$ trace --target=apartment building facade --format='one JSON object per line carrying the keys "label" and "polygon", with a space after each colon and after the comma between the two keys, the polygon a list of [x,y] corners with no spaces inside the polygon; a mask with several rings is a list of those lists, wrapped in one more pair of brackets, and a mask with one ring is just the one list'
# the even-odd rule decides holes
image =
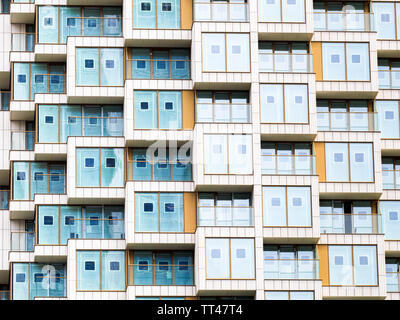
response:
{"label": "apartment building facade", "polygon": [[144,300],[253,299],[257,300],[400,299],[400,1],[224,0],[84,0],[0,0],[0,300],[59,300],[90,299]]}

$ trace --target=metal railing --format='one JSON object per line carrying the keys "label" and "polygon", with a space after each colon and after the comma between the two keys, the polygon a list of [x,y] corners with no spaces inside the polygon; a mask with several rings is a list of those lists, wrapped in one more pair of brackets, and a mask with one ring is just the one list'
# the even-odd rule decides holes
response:
{"label": "metal railing", "polygon": [[4,91],[0,90],[0,111],[8,111],[10,108],[10,101],[11,95],[10,91]]}
{"label": "metal railing", "polygon": [[375,31],[374,18],[373,13],[343,12],[314,12],[313,16],[314,20],[314,30],[317,31]]}
{"label": "metal railing", "polygon": [[356,214],[330,214],[320,213],[320,229],[321,233],[328,234],[376,234],[382,232],[382,216],[379,214],[368,214],[364,213]]}
{"label": "metal railing", "polygon": [[12,33],[11,36],[11,51],[22,52],[32,52],[34,51],[35,39],[35,33],[33,32],[23,32],[19,33]]}
{"label": "metal railing", "polygon": [[12,231],[11,234],[11,242],[10,240],[11,247],[11,251],[25,251],[29,252],[34,250],[35,240],[35,232],[19,231]]}
{"label": "metal railing", "polygon": [[319,260],[313,259],[264,259],[264,279],[319,279]]}
{"label": "metal railing", "polygon": [[34,78],[31,84],[31,90],[35,93],[66,93],[66,84],[65,80],[66,74],[58,74],[34,74]]}
{"label": "metal railing", "polygon": [[317,127],[318,131],[379,131],[379,122],[378,113],[374,112],[317,112]]}
{"label": "metal railing", "polygon": [[379,89],[400,89],[400,70],[378,70],[378,75]]}
{"label": "metal railing", "polygon": [[194,21],[204,21],[227,22],[249,22],[249,8],[247,3],[243,3],[211,2],[194,1]]}
{"label": "metal railing", "polygon": [[190,79],[190,66],[191,60],[183,59],[152,59],[145,58],[141,59],[127,59],[126,68],[126,78],[129,79]]}
{"label": "metal railing", "polygon": [[390,272],[386,271],[386,288],[387,292],[400,292],[400,273],[398,272]]}
{"label": "metal railing", "polygon": [[388,170],[382,169],[382,173],[383,189],[400,189],[400,170]]}
{"label": "metal railing", "polygon": [[196,122],[201,123],[250,123],[251,119],[250,104],[246,103],[202,103],[196,102]]}
{"label": "metal railing", "polygon": [[253,215],[253,208],[249,206],[202,206],[198,205],[198,226],[254,226]]}
{"label": "metal railing", "polygon": [[20,151],[29,150],[34,150],[35,136],[35,131],[13,130],[11,132],[11,150],[16,150]]}
{"label": "metal railing", "polygon": [[315,156],[311,155],[279,155],[261,154],[261,164],[262,174],[267,175],[271,174],[286,175],[312,175],[316,174],[316,160]]}
{"label": "metal railing", "polygon": [[7,210],[9,209],[10,191],[11,190],[0,190],[0,210]]}
{"label": "metal railing", "polygon": [[313,71],[313,57],[311,54],[283,53],[271,53],[259,52],[259,72],[279,72],[302,73],[308,73]]}

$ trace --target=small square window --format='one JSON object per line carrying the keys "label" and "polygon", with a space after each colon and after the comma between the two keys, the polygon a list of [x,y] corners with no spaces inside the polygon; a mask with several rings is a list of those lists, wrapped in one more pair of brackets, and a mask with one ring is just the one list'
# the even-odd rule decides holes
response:
{"label": "small square window", "polygon": [[281,202],[280,200],[282,199],[278,198],[271,198],[271,206],[275,206],[279,207],[281,206]]}
{"label": "small square window", "polygon": [[213,152],[214,154],[218,154],[222,153],[222,145],[218,144],[220,145],[213,145]]}
{"label": "small square window", "polygon": [[94,60],[92,59],[85,59],[85,68],[90,69],[94,68]]}
{"label": "small square window", "polygon": [[165,102],[165,110],[173,110],[174,109],[173,106],[173,102]]}
{"label": "small square window", "polygon": [[211,48],[211,53],[214,54],[219,54],[220,52],[220,46],[216,45],[212,45]]}
{"label": "small square window", "polygon": [[275,101],[274,97],[275,96],[267,96],[267,103],[274,103],[274,99]]}
{"label": "small square window", "polygon": [[153,203],[144,203],[144,212],[153,212]]}
{"label": "small square window", "polygon": [[16,282],[25,282],[25,274],[23,273],[17,273],[16,276]]}
{"label": "small square window", "polygon": [[398,220],[398,212],[394,211],[390,211],[392,212],[389,212],[389,220],[393,220],[394,221]]}
{"label": "small square window", "polygon": [[162,11],[168,11],[170,12],[172,10],[171,3],[162,3]]}
{"label": "small square window", "polygon": [[141,110],[147,110],[149,109],[149,105],[148,102],[141,102],[140,105]]}
{"label": "small square window", "polygon": [[168,212],[173,213],[174,211],[174,203],[165,203],[165,212]]}
{"label": "small square window", "polygon": [[44,83],[44,76],[42,75],[35,75],[35,83]]}
{"label": "small square window", "polygon": [[385,120],[393,120],[394,118],[394,112],[392,111],[385,111]]}
{"label": "small square window", "polygon": [[247,258],[246,257],[246,250],[244,249],[236,249],[236,258],[241,259]]}
{"label": "small square window", "polygon": [[359,264],[362,265],[368,265],[368,257],[366,256],[360,256],[359,259]]}
{"label": "small square window", "polygon": [[302,100],[302,96],[295,96],[295,103],[297,104],[301,104],[303,99]]}
{"label": "small square window", "polygon": [[176,61],[175,63],[176,69],[185,69],[185,61]]}
{"label": "small square window", "polygon": [[232,48],[232,54],[240,54],[241,52],[241,47],[238,45],[233,45]]}
{"label": "small square window", "polygon": [[220,259],[221,257],[221,250],[219,249],[212,249],[211,252],[211,258],[216,259]]}
{"label": "small square window", "polygon": [[296,0],[287,0],[287,4],[290,5],[295,5],[296,4]]}
{"label": "small square window", "polygon": [[53,216],[44,216],[44,219],[43,224],[46,225],[53,225]]}
{"label": "small square window", "polygon": [[158,269],[161,271],[169,271],[169,262],[167,261],[159,261],[158,264]]}
{"label": "small square window", "polygon": [[141,11],[150,11],[151,9],[151,3],[146,2],[142,2],[141,5]]}
{"label": "small square window", "polygon": [[178,270],[181,271],[188,271],[189,269],[188,265],[189,265],[188,261],[179,261],[178,264],[179,265]]}
{"label": "small square window", "polygon": [[76,25],[76,23],[75,18],[67,18],[67,26],[70,27],[75,27]]}
{"label": "small square window", "polygon": [[68,124],[76,124],[76,117],[70,116],[68,118]]}
{"label": "small square window", "polygon": [[334,161],[337,162],[343,162],[343,154],[341,153],[334,153]]}
{"label": "small square window", "polygon": [[119,271],[120,269],[120,263],[117,261],[111,261],[110,264],[110,270],[113,271]]}
{"label": "small square window", "polygon": [[390,21],[390,14],[386,13],[382,13],[381,16],[381,22],[384,22],[389,23]]}
{"label": "small square window", "polygon": [[53,84],[59,84],[60,82],[61,77],[57,75],[54,75],[50,76],[50,83]]}
{"label": "small square window", "polygon": [[238,154],[246,154],[246,145],[238,145]]}
{"label": "small square window", "polygon": [[139,168],[146,168],[147,166],[146,159],[142,158],[137,158],[136,161],[136,167]]}
{"label": "small square window", "polygon": [[24,74],[19,74],[18,77],[18,83],[26,83],[26,75]]}
{"label": "small square window", "polygon": [[106,60],[106,68],[113,69],[114,67],[114,60]]}
{"label": "small square window", "polygon": [[25,172],[17,172],[17,181],[20,180],[21,180],[21,181],[26,179],[26,176]]}
{"label": "small square window", "polygon": [[109,225],[117,225],[118,223],[118,216],[115,216],[111,215],[107,218],[109,219],[108,222]]}
{"label": "small square window", "polygon": [[352,63],[360,63],[360,55],[352,55]]}
{"label": "small square window", "polygon": [[60,175],[55,173],[53,174],[51,174],[50,177],[50,181],[52,182],[56,182],[60,181]]}
{"label": "small square window", "polygon": [[88,168],[93,168],[94,166],[94,158],[85,158],[85,167]]}
{"label": "small square window", "polygon": [[97,125],[97,118],[89,118],[88,121],[89,119],[89,124],[92,125]]}
{"label": "small square window", "polygon": [[364,162],[364,153],[355,153],[355,162]]}
{"label": "small square window", "polygon": [[107,25],[108,23],[108,27],[116,27],[117,25],[117,19],[106,19],[108,20]]}
{"label": "small square window", "polygon": [[157,61],[157,69],[164,70],[167,68],[166,65],[166,61]]}
{"label": "small square window", "polygon": [[53,120],[54,120],[53,116],[45,116],[45,123],[48,124],[53,124]]}
{"label": "small square window", "polygon": [[88,271],[94,271],[95,269],[95,261],[85,261],[85,270]]}
{"label": "small square window", "polygon": [[99,221],[98,217],[89,217],[89,225],[91,226],[95,226],[99,225]]}
{"label": "small square window", "polygon": [[343,256],[336,256],[335,255],[334,260],[335,265],[343,265]]}
{"label": "small square window", "polygon": [[332,55],[331,56],[331,63],[340,63],[340,56],[336,54]]}
{"label": "small square window", "polygon": [[274,4],[275,2],[275,0],[266,0],[266,3],[269,4]]}
{"label": "small square window", "polygon": [[115,168],[116,165],[115,158],[106,158],[106,167],[109,168]]}
{"label": "small square window", "polygon": [[95,28],[97,25],[97,21],[94,19],[88,19],[88,27],[93,28]]}
{"label": "small square window", "polygon": [[164,161],[161,161],[160,163],[159,161],[157,165],[158,169],[167,169],[168,167],[168,162]]}
{"label": "small square window", "polygon": [[293,206],[302,206],[302,198],[298,197],[294,197],[292,200]]}
{"label": "small square window", "polygon": [[138,261],[138,266],[139,264],[138,269],[140,271],[148,271],[148,261],[145,261],[141,260],[143,261]]}
{"label": "small square window", "polygon": [[44,275],[41,273],[35,273],[34,276],[34,282],[36,283],[40,282],[39,283],[43,281],[43,279]]}
{"label": "small square window", "polygon": [[65,216],[65,223],[63,224],[68,225],[72,225],[76,224],[74,222],[74,217],[72,216]]}
{"label": "small square window", "polygon": [[47,26],[52,26],[53,24],[53,18],[49,17],[45,17],[44,20],[44,25]]}
{"label": "small square window", "polygon": [[35,172],[34,176],[34,180],[37,181],[42,181],[44,180],[44,176],[43,172]]}
{"label": "small square window", "polygon": [[136,65],[137,69],[145,69],[146,67],[146,61],[143,60],[139,60],[136,62],[137,66]]}

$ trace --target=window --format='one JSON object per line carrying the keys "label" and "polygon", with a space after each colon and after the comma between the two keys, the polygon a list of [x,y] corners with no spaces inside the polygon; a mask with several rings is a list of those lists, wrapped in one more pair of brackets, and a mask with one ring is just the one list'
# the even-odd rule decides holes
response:
{"label": "window", "polygon": [[153,203],[144,203],[144,212],[153,212]]}
{"label": "window", "polygon": [[161,271],[168,271],[169,269],[169,262],[167,261],[159,261],[159,268],[157,268]]}
{"label": "window", "polygon": [[384,233],[384,240],[400,240],[400,214],[399,216],[400,208],[400,201],[379,201],[379,207],[382,214],[382,223],[383,227],[381,232]]}
{"label": "window", "polygon": [[120,269],[120,263],[117,261],[111,261],[110,264],[110,270],[113,271],[119,271]]}
{"label": "window", "polygon": [[93,261],[86,261],[85,264],[85,270],[88,271],[95,271],[95,262]]}
{"label": "window", "polygon": [[211,258],[216,259],[220,259],[221,257],[221,250],[219,249],[212,249],[211,252]]}
{"label": "window", "polygon": [[271,22],[294,23],[305,23],[305,12],[304,1],[288,0],[259,0],[258,3],[258,12],[259,22]]}
{"label": "window", "polygon": [[24,74],[19,74],[18,77],[18,83],[26,83],[26,75]]}
{"label": "window", "polygon": [[142,60],[138,60],[137,62],[137,66],[135,66],[139,69],[145,69],[146,67],[146,61]]}
{"label": "window", "polygon": [[178,264],[178,270],[181,271],[187,271],[189,270],[188,263],[189,265],[189,261],[179,261]]}
{"label": "window", "polygon": [[340,56],[335,54],[336,55],[331,55],[331,63],[340,63]]}
{"label": "window", "polygon": [[165,102],[165,110],[173,110],[173,102]]}
{"label": "window", "polygon": [[343,162],[343,153],[335,153],[334,156],[334,161],[337,162]]}
{"label": "window", "polygon": [[175,212],[174,207],[174,203],[165,203],[165,212],[169,212],[171,213]]}
{"label": "window", "polygon": [[89,69],[93,69],[94,67],[94,60],[92,59],[85,59],[85,68]]}
{"label": "window", "polygon": [[44,275],[41,273],[35,273],[34,276],[34,281],[35,283],[39,283],[43,282]]}
{"label": "window", "polygon": [[359,264],[362,265],[368,265],[368,256],[359,256]]}
{"label": "window", "polygon": [[23,273],[17,273],[16,276],[16,282],[25,282],[25,274]]}
{"label": "window", "polygon": [[362,153],[355,153],[355,162],[364,162],[364,154]]}
{"label": "window", "polygon": [[26,173],[24,172],[17,172],[17,180],[21,180],[22,181],[26,179],[26,175],[25,177]]}
{"label": "window", "polygon": [[141,271],[148,271],[148,262],[146,261],[139,261],[138,264],[139,265],[138,269]]}
{"label": "window", "polygon": [[360,55],[352,55],[352,63],[360,63]]}
{"label": "window", "polygon": [[35,83],[44,83],[44,76],[42,75],[35,75]]}
{"label": "window", "polygon": [[96,20],[94,19],[88,19],[87,21],[88,27],[92,28],[96,28],[97,24]]}
{"label": "window", "polygon": [[43,224],[46,225],[53,225],[53,217],[51,216],[44,216],[44,220]]}
{"label": "window", "polygon": [[114,158],[106,158],[106,167],[109,168],[115,168],[116,164],[116,159]]}
{"label": "window", "polygon": [[49,17],[45,17],[44,20],[44,26],[52,26],[53,24],[53,18]]}
{"label": "window", "polygon": [[232,54],[240,54],[241,52],[241,47],[237,45],[233,45],[235,46],[232,46]]}
{"label": "window", "polygon": [[117,19],[107,19],[108,28],[109,27],[117,27]]}
{"label": "window", "polygon": [[140,104],[140,108],[143,110],[148,110],[149,109],[149,105],[148,102],[141,102]]}
{"label": "window", "polygon": [[63,224],[68,225],[75,225],[75,220],[74,216],[66,216],[65,219],[65,223]]}
{"label": "window", "polygon": [[141,5],[141,11],[150,11],[151,9],[151,3],[146,2],[142,2]]}
{"label": "window", "polygon": [[94,158],[85,158],[85,167],[88,168],[94,168]]}
{"label": "window", "polygon": [[45,116],[45,121],[43,121],[47,124],[53,124],[54,119],[53,116]]}
{"label": "window", "polygon": [[70,27],[74,27],[76,26],[76,22],[75,18],[67,18],[67,26]]}
{"label": "window", "polygon": [[97,118],[94,118],[92,117],[88,119],[89,121],[89,125],[97,125]]}
{"label": "window", "polygon": [[236,258],[242,259],[246,258],[246,249],[236,249]]}
{"label": "window", "polygon": [[394,112],[392,111],[385,111],[384,116],[385,114],[385,120],[393,120],[394,118]]}
{"label": "window", "polygon": [[106,60],[106,68],[114,68],[114,60]]}
{"label": "window", "polygon": [[220,52],[220,46],[216,45],[212,45],[211,48],[211,53],[214,54],[219,54]]}
{"label": "window", "polygon": [[334,257],[335,265],[343,265],[343,256],[336,256]]}
{"label": "window", "polygon": [[76,119],[77,121],[76,117],[70,116],[68,118],[68,124],[76,124],[77,123]]}
{"label": "window", "polygon": [[389,219],[392,220],[398,220],[398,212],[394,211],[390,211],[389,214]]}
{"label": "window", "polygon": [[37,181],[42,181],[44,180],[44,176],[43,172],[35,172],[34,175],[34,180]]}
{"label": "window", "polygon": [[89,225],[91,226],[95,226],[99,225],[99,218],[97,217],[89,217]]}
{"label": "window", "polygon": [[176,61],[175,64],[175,68],[178,69],[185,69],[185,65],[186,67],[185,61]]}
{"label": "window", "polygon": [[169,11],[170,13],[171,9],[171,3],[162,3],[162,11]]}

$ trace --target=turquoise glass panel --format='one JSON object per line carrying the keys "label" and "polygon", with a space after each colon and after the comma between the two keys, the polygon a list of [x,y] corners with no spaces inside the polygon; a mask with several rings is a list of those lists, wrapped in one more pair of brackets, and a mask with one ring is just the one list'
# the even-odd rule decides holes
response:
{"label": "turquoise glass panel", "polygon": [[153,75],[152,75],[154,79],[167,79],[171,78],[170,73],[169,51],[165,50],[154,50],[153,53],[153,57],[152,61],[153,65]]}
{"label": "turquoise glass panel", "polygon": [[74,7],[60,7],[60,18],[61,22],[60,29],[60,43],[67,43],[67,36],[80,36],[82,32],[82,19],[80,19],[81,15],[81,7]]}
{"label": "turquoise glass panel", "polygon": [[180,0],[157,0],[157,29],[176,29],[180,28]]}
{"label": "turquoise glass panel", "polygon": [[61,105],[60,108],[60,143],[67,143],[67,136],[82,136],[82,111],[81,106],[65,105]]}
{"label": "turquoise glass panel", "polygon": [[48,178],[49,182],[49,193],[52,194],[64,194],[66,190],[65,189],[65,166],[62,164],[51,164],[47,167],[49,167],[49,174]]}
{"label": "turquoise glass panel", "polygon": [[159,232],[159,220],[158,197],[158,193],[135,193],[135,230],[138,232]]}
{"label": "turquoise glass panel", "polygon": [[30,67],[28,63],[14,63],[13,66],[13,99],[16,100],[29,100],[29,95],[30,89],[29,91],[30,71],[29,73]]}
{"label": "turquoise glass panel", "polygon": [[122,23],[121,12],[121,8],[115,7],[104,7],[103,10],[103,36],[119,36],[122,34],[121,29]]}
{"label": "turquoise glass panel", "polygon": [[112,105],[108,106],[103,106],[103,117],[102,122],[103,126],[102,135],[105,136],[123,136],[124,121],[123,118],[123,107],[120,105]]}
{"label": "turquoise glass panel", "polygon": [[124,149],[120,148],[105,148],[101,150],[101,187],[124,187]]}
{"label": "turquoise glass panel", "polygon": [[192,253],[183,251],[181,252],[174,252],[174,285],[194,285],[193,274],[194,276],[193,267],[193,258]]}
{"label": "turquoise glass panel", "polygon": [[60,206],[60,228],[61,226],[60,235],[60,244],[67,244],[67,239],[81,238],[83,237],[82,230],[82,220],[79,220],[82,218],[81,207],[79,206]]}
{"label": "turquoise glass panel", "polygon": [[100,290],[100,252],[96,251],[77,251],[77,290]]}
{"label": "turquoise glass panel", "polygon": [[329,245],[329,277],[331,285],[353,285],[353,280],[352,253],[352,246]]}
{"label": "turquoise glass panel", "polygon": [[83,35],[86,36],[100,36],[101,34],[101,25],[100,12],[100,8],[90,8],[86,7],[85,9],[84,7],[84,14]]}
{"label": "turquoise glass panel", "polygon": [[383,223],[383,231],[385,235],[385,240],[400,240],[400,201],[380,201],[380,212],[382,213]]}
{"label": "turquoise glass panel", "polygon": [[77,151],[77,187],[99,187],[100,185],[99,175],[100,171],[99,164],[99,149],[95,148],[77,148],[76,153]]}
{"label": "turquoise glass panel", "polygon": [[124,216],[124,206],[104,206],[104,239],[125,239]]}
{"label": "turquoise glass panel", "polygon": [[254,245],[254,239],[231,239],[231,243],[230,247],[231,253],[231,262],[230,260],[231,268],[231,279],[251,279],[255,278],[255,268]]}
{"label": "turquoise glass panel", "polygon": [[151,64],[150,59],[150,49],[138,48],[132,48],[132,62],[131,60],[132,78],[135,79],[149,79],[150,77]]}
{"label": "turquoise glass panel", "polygon": [[84,214],[82,223],[83,229],[83,238],[92,239],[103,239],[103,223],[104,223],[102,211],[102,206],[87,206],[84,210]]}
{"label": "turquoise glass panel", "polygon": [[58,43],[58,6],[39,6],[38,11],[38,43]]}
{"label": "turquoise glass panel", "polygon": [[102,290],[120,290],[125,291],[125,251],[102,251]]}
{"label": "turquoise glass panel", "polygon": [[174,79],[190,79],[190,53],[188,49],[172,49],[171,52],[171,78]]}
{"label": "turquoise glass panel", "polygon": [[28,288],[29,278],[29,264],[25,263],[13,263],[13,267],[12,286],[12,294],[13,300],[28,300],[29,298],[29,292]]}
{"label": "turquoise glass panel", "polygon": [[354,285],[368,285],[372,286],[377,285],[377,257],[376,246],[354,246],[353,248],[354,252],[353,256],[354,264]]}
{"label": "turquoise glass panel", "polygon": [[59,206],[38,206],[38,242],[40,245],[57,244],[59,243],[58,235],[59,233],[59,224],[58,220],[59,214]]}
{"label": "turquoise glass panel", "polygon": [[133,22],[134,28],[141,28],[145,29],[156,28],[156,0],[133,0],[133,11],[134,15],[133,18]]}
{"label": "turquoise glass panel", "polygon": [[133,152],[133,160],[132,164],[129,164],[132,166],[133,176],[133,180],[152,180],[152,168],[151,159],[147,159],[146,154],[146,150],[148,150],[144,148],[142,149],[134,149]]}
{"label": "turquoise glass panel", "polygon": [[34,196],[37,192],[39,194],[48,193],[48,190],[47,185],[48,187],[47,163],[43,162],[31,162],[30,177],[31,183],[30,190],[31,192],[30,199],[34,200]]}
{"label": "turquoise glass panel", "polygon": [[76,85],[99,85],[99,50],[96,48],[76,48]]}
{"label": "turquoise glass panel", "polygon": [[207,279],[228,279],[230,276],[230,251],[229,239],[211,238],[206,238],[206,269],[207,273],[206,275]]}
{"label": "turquoise glass panel", "polygon": [[100,53],[101,75],[100,74],[101,82],[101,86],[123,86],[123,48],[101,48]]}
{"label": "turquoise glass panel", "polygon": [[44,267],[44,265],[40,264],[36,264],[32,263],[31,265],[30,263],[30,299],[33,300],[35,296],[36,297],[40,297],[49,296],[48,292],[49,286],[49,278],[48,276],[49,268]]}
{"label": "turquoise glass panel", "polygon": [[14,162],[13,165],[13,199],[16,200],[29,200],[29,163],[27,162]]}
{"label": "turquoise glass panel", "polygon": [[158,99],[159,103],[159,129],[182,129],[182,99],[181,97],[182,93],[177,91],[160,91]]}
{"label": "turquoise glass panel", "polygon": [[344,43],[322,43],[322,49],[323,71],[323,80],[345,80],[346,75],[345,66],[345,52]]}
{"label": "turquoise glass panel", "polygon": [[154,158],[153,170],[154,174],[153,180],[170,181],[171,179],[171,166],[169,162],[169,158],[168,154],[164,154],[166,155],[160,155]]}
{"label": "turquoise glass panel", "polygon": [[399,108],[397,100],[390,101],[377,100],[376,105],[379,117],[380,123],[381,134],[382,138],[391,138],[396,139],[400,138],[399,115]]}
{"label": "turquoise glass panel", "polygon": [[288,222],[287,220],[288,226],[303,227],[311,226],[311,203],[310,187],[288,187],[287,190]]}
{"label": "turquoise glass panel", "polygon": [[152,252],[146,251],[141,252],[134,252],[134,285],[153,285],[153,271]]}
{"label": "turquoise glass panel", "polygon": [[285,22],[304,22],[305,20],[305,7],[304,9],[305,1],[303,0],[283,0],[281,1],[282,5],[282,21]]}
{"label": "turquoise glass panel", "polygon": [[65,67],[62,65],[50,65],[49,70],[50,75],[49,78],[49,89],[45,92],[54,93],[61,93],[65,92]]}
{"label": "turquoise glass panel", "polygon": [[48,92],[49,85],[48,82],[49,77],[47,76],[48,72],[48,65],[43,63],[32,63],[31,66],[31,85],[30,100],[34,100],[35,93],[44,93]]}
{"label": "turquoise glass panel", "polygon": [[157,128],[157,93],[153,91],[134,91],[134,125],[135,129],[152,129]]}
{"label": "turquoise glass panel", "polygon": [[156,281],[155,285],[172,285],[173,283],[172,259],[172,255],[168,253],[158,253],[160,254],[156,254],[155,261],[156,265],[155,280]]}
{"label": "turquoise glass panel", "polygon": [[39,135],[38,140],[41,143],[57,143],[59,138],[58,135],[59,121],[59,117],[58,115],[59,109],[58,105],[39,105],[38,112]]}
{"label": "turquoise glass panel", "polygon": [[90,107],[84,107],[83,110],[83,135],[86,136],[101,136],[102,129],[101,126],[102,121],[101,116],[101,107],[97,106],[98,107],[92,106]]}
{"label": "turquoise glass panel", "polygon": [[372,2],[373,13],[374,11],[375,26],[377,33],[377,39],[396,39],[396,31],[395,29],[396,25],[395,21],[396,17],[395,16],[395,12],[394,3],[376,2]]}
{"label": "turquoise glass panel", "polygon": [[182,157],[176,156],[172,159],[171,159],[173,163],[171,164],[173,167],[173,175],[172,180],[175,181],[190,181],[192,180],[191,173],[192,170],[191,165],[191,161],[190,157],[184,156],[186,157]]}
{"label": "turquoise glass panel", "polygon": [[161,193],[159,202],[160,204],[160,232],[183,232],[183,214],[184,216],[183,207],[183,193]]}

